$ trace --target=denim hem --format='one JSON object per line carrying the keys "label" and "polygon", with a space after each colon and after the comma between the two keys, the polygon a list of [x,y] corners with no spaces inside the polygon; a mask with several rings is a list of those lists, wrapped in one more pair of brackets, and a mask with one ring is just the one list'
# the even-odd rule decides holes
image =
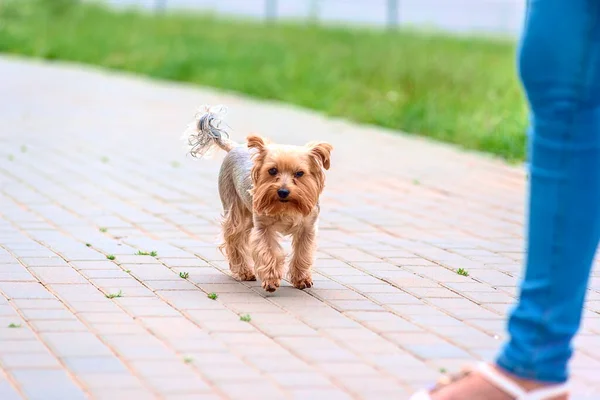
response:
{"label": "denim hem", "polygon": [[496,365],[507,372],[520,378],[538,381],[541,382],[555,384],[560,384],[568,381],[568,376],[562,371],[544,371],[542,366],[538,367],[537,370],[519,366],[519,363],[511,361],[504,351],[496,360]]}

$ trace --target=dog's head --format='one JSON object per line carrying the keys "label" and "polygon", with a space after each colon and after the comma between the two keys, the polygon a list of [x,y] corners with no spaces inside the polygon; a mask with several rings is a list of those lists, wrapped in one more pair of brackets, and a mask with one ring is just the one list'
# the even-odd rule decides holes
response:
{"label": "dog's head", "polygon": [[264,139],[258,136],[249,136],[247,139],[248,147],[254,149],[252,174],[253,188],[253,206],[256,213],[264,215],[275,215],[297,213],[307,216],[316,207],[319,197],[325,186],[325,170],[329,169],[332,146],[324,142],[313,142],[303,146],[286,146],[267,143]]}

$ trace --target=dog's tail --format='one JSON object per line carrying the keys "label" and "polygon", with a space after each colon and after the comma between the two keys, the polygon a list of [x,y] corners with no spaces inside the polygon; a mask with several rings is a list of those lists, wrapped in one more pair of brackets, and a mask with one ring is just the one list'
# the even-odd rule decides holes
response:
{"label": "dog's tail", "polygon": [[206,155],[213,149],[215,145],[228,153],[237,144],[229,139],[229,134],[220,126],[223,124],[222,119],[226,112],[226,108],[222,106],[202,106],[196,115],[195,119],[188,127],[183,137],[187,144],[189,153],[194,157],[202,157]]}

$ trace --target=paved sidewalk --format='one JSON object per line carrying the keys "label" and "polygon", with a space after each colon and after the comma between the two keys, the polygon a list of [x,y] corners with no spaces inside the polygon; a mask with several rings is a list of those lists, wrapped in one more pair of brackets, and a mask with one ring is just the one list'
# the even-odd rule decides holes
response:
{"label": "paved sidewalk", "polygon": [[[202,89],[62,65],[45,64],[0,57],[0,399],[76,400],[85,398],[119,400],[168,399],[403,399],[414,389],[430,383],[442,369],[451,371],[476,358],[492,358],[504,335],[504,316],[515,295],[522,257],[523,171],[490,159],[417,138],[390,134],[380,129],[357,126],[293,108]],[[273,295],[266,295],[256,283],[238,283],[229,276],[226,262],[216,248],[220,210],[216,181],[219,159],[200,161],[185,157],[179,137],[200,103],[227,104],[234,138],[241,139],[249,132],[258,132],[280,142],[303,143],[316,138],[331,141],[335,147],[323,207],[314,289],[299,291],[286,284]],[[589,293],[588,308],[573,365],[576,399],[600,399],[600,275],[596,268]],[[468,271],[468,278],[455,273],[459,267]],[[157,255],[135,255],[139,250]],[[248,313],[249,323],[239,319]]]}

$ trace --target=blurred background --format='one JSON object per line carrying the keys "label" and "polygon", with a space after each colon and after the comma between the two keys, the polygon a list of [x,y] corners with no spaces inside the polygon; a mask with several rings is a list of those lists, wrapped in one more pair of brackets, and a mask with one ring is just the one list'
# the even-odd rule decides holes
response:
{"label": "blurred background", "polygon": [[513,35],[520,33],[526,1],[517,0],[265,0],[104,0],[112,5],[126,7],[134,6],[157,11],[181,9],[209,11],[232,15],[249,16],[266,19],[275,18],[311,20],[317,20],[321,22],[363,24],[378,26],[394,26],[403,25],[441,29],[457,33],[480,32]]}
{"label": "blurred background", "polygon": [[3,0],[0,4],[0,52],[90,64],[144,75],[223,89],[259,98],[280,101],[315,110],[327,115],[429,137],[518,162],[524,160],[526,116],[524,100],[516,77],[514,53],[526,2],[515,0],[99,0]]}

